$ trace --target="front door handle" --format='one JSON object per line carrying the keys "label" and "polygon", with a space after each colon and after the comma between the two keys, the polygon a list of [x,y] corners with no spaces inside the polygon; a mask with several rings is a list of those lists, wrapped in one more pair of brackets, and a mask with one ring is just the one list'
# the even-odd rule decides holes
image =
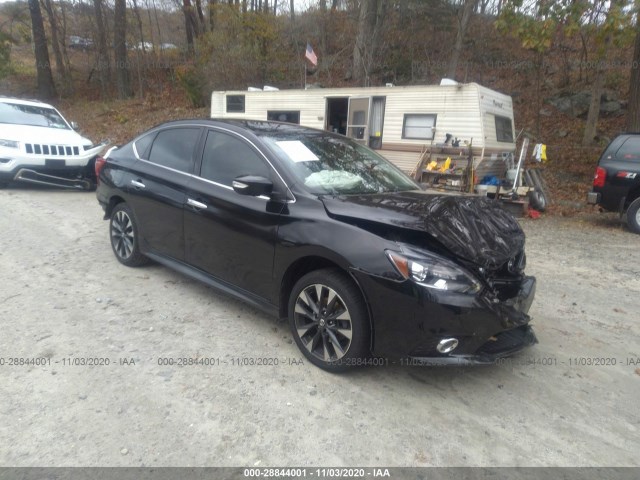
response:
{"label": "front door handle", "polygon": [[135,180],[131,180],[131,182],[130,182],[134,187],[139,188],[145,188],[145,184],[139,181]]}
{"label": "front door handle", "polygon": [[189,205],[197,209],[207,209],[207,205],[203,203],[190,198],[188,198],[187,201],[188,205]]}

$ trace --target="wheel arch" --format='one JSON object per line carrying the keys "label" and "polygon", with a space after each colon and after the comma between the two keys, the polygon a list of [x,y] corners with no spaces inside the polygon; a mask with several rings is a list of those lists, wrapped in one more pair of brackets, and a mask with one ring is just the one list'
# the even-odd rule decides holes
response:
{"label": "wheel arch", "polygon": [[625,199],[624,205],[625,211],[636,199],[640,198],[640,184],[632,188],[627,195]]}
{"label": "wheel arch", "polygon": [[373,317],[368,299],[362,287],[355,277],[348,269],[343,267],[334,261],[322,256],[316,255],[309,255],[297,259],[290,264],[282,277],[279,294],[279,317],[285,320],[288,316],[288,307],[291,291],[296,282],[305,275],[313,271],[324,269],[336,269],[341,271],[356,287],[360,293],[365,304],[370,330],[370,349],[374,344],[374,333]]}
{"label": "wheel arch", "polygon": [[105,219],[106,219],[110,218],[112,213],[114,209],[118,204],[123,203],[125,202],[124,198],[118,195],[115,195],[110,198],[108,203],[105,209]]}

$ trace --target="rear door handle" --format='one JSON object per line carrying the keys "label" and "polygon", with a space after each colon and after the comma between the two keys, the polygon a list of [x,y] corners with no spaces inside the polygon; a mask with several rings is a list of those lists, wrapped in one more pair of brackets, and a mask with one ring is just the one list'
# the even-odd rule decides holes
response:
{"label": "rear door handle", "polygon": [[139,188],[145,188],[145,184],[139,181],[135,180],[131,180],[131,182],[130,182],[134,187]]}
{"label": "rear door handle", "polygon": [[188,205],[189,205],[197,209],[207,209],[207,205],[203,203],[190,198],[188,198],[187,201]]}

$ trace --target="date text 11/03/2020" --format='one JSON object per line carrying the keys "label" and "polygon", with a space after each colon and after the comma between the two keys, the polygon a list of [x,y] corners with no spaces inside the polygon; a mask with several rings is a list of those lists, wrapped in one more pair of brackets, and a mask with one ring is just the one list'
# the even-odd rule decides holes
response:
{"label": "date text 11/03/2020", "polygon": [[392,478],[389,469],[385,468],[317,468],[313,469],[305,468],[245,468],[242,475],[246,478],[316,478],[320,479],[327,478],[362,478],[369,477]]}
{"label": "date text 11/03/2020", "polygon": [[[160,366],[189,367],[266,367],[305,366],[304,360],[299,357],[223,357],[201,356],[173,356],[171,357],[157,357],[154,362]],[[501,358],[496,360],[496,365],[509,366],[551,367],[559,366],[580,367],[600,367],[631,366],[640,367],[640,356],[623,357],[595,356],[570,357],[563,359],[550,356],[548,357],[517,357]],[[0,367],[31,367],[36,366],[91,367],[135,366],[145,362],[137,358],[83,357],[77,356],[55,359],[45,357],[0,356]],[[397,361],[370,357],[349,359],[349,365],[358,366],[381,367],[395,365],[406,367],[423,366],[442,366],[437,363],[431,363],[428,359],[410,358],[402,358]]]}

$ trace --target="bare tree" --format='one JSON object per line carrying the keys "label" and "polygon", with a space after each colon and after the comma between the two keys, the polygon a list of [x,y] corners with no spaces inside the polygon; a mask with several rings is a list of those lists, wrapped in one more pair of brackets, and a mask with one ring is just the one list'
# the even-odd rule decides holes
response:
{"label": "bare tree", "polygon": [[191,0],[183,0],[183,12],[185,20],[185,27],[188,51],[191,55],[195,53],[194,41],[199,34],[198,23],[197,18],[192,5]]}
{"label": "bare tree", "polygon": [[51,44],[53,49],[56,66],[56,71],[62,80],[63,86],[64,93],[71,93],[71,80],[69,72],[64,61],[59,38],[59,28],[53,5],[51,0],[43,0],[42,4],[46,12],[49,21],[51,38]]}
{"label": "bare tree", "polygon": [[206,23],[205,22],[204,15],[202,7],[202,0],[195,0],[195,8],[197,16],[197,28],[198,34],[205,30],[206,26],[205,28]]}
{"label": "bare tree", "polygon": [[37,83],[38,93],[41,98],[48,99],[56,96],[56,91],[51,70],[50,62],[44,25],[38,0],[28,0],[32,25],[32,29],[35,53],[37,76]]}
{"label": "bare tree", "polygon": [[592,82],[591,100],[587,116],[582,144],[587,146],[592,144],[596,136],[600,110],[601,98],[604,84],[605,70],[605,62],[609,53],[612,40],[612,36],[615,24],[615,20],[623,4],[624,0],[611,0],[604,25],[602,27],[605,33],[600,46],[600,54],[598,58],[596,69]]}
{"label": "bare tree", "polygon": [[103,9],[103,0],[93,0],[95,21],[96,22],[97,36],[97,63],[96,67],[101,88],[101,92],[103,97],[107,96],[108,88],[111,78],[110,61],[107,46],[108,45],[106,27],[104,20]]}
{"label": "bare tree", "polygon": [[[215,21],[217,5],[217,0],[209,0],[208,4],[209,16],[209,27],[210,31],[213,31],[215,27]],[[246,6],[246,1],[245,3],[245,8]]]}
{"label": "bare tree", "polygon": [[66,39],[67,29],[67,15],[66,11],[67,7],[64,2],[60,2],[60,14],[61,19],[60,26],[60,32],[61,48],[66,71],[69,76],[69,80],[72,81],[71,66],[65,39]]}
{"label": "bare tree", "polygon": [[127,60],[126,33],[126,0],[115,0],[114,11],[114,40],[115,62],[116,81],[117,85],[118,97],[122,99],[128,98],[131,94],[129,72],[129,68]]}
{"label": "bare tree", "polygon": [[464,0],[464,2],[461,13],[457,14],[458,24],[459,22],[454,47],[450,58],[447,75],[448,78],[455,79],[456,73],[463,44],[469,22],[476,4],[478,0]]}
{"label": "bare tree", "polygon": [[636,18],[636,32],[633,59],[631,63],[631,71],[629,87],[629,107],[627,115],[627,120],[626,127],[628,132],[640,132],[640,18]]}
{"label": "bare tree", "polygon": [[352,76],[355,81],[362,82],[367,86],[370,81],[370,71],[373,64],[373,55],[376,53],[383,21],[384,15],[385,0],[361,0],[360,5],[357,36],[353,51],[353,57]]}

